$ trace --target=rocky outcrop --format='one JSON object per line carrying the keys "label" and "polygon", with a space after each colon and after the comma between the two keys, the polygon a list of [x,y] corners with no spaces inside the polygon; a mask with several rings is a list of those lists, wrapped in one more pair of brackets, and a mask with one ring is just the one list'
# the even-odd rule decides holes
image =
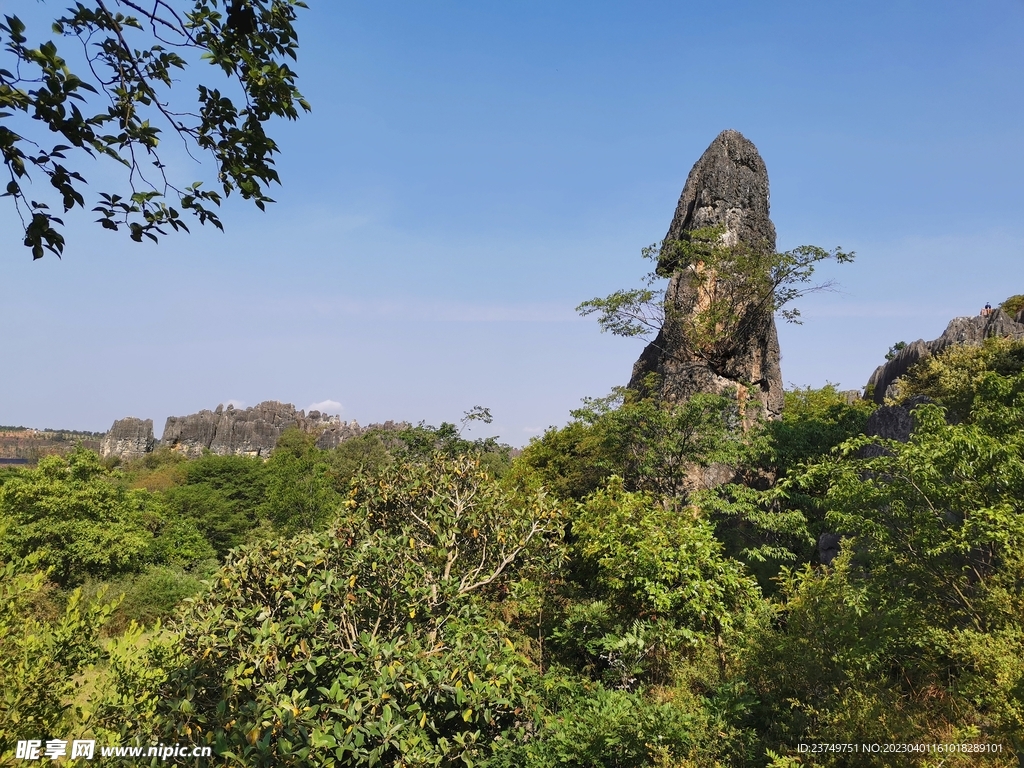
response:
{"label": "rocky outcrop", "polygon": [[363,430],[354,422],[343,422],[336,416],[330,416],[314,410],[307,415],[290,404],[267,401],[254,407],[236,410],[232,405],[217,407],[215,411],[204,410],[186,417],[168,417],[160,444],[169,447],[191,457],[198,456],[207,450],[217,455],[240,455],[266,457],[272,452],[282,432],[293,426],[311,434],[316,434],[323,447],[334,447],[346,438],[358,435]]}
{"label": "rocky outcrop", "polygon": [[[909,442],[915,426],[913,410],[919,406],[933,401],[928,396],[918,395],[897,405],[881,406],[872,412],[865,425],[864,434],[871,437],[877,437],[883,440],[893,440],[904,443]],[[861,448],[857,455],[862,458],[870,458],[886,454],[886,449],[880,444],[871,444]]]}
{"label": "rocky outcrop", "polygon": [[[629,387],[642,390],[646,377],[653,372],[660,376],[660,391],[655,393],[660,399],[679,403],[698,393],[736,394],[745,419],[760,417],[776,418],[783,410],[783,389],[777,333],[772,309],[754,306],[743,308],[741,338],[732,339],[729,355],[711,363],[696,352],[685,330],[684,320],[700,309],[702,289],[708,289],[707,280],[728,281],[730,275],[707,275],[691,269],[675,272],[670,249],[663,249],[658,267],[660,274],[672,274],[665,296],[665,321],[656,338],[647,346],[634,366]],[[766,167],[755,146],[738,132],[726,130],[715,139],[690,172],[665,239],[668,243],[680,240],[686,232],[706,227],[722,227],[724,244],[775,251],[775,230],[769,215],[769,188]]]}
{"label": "rocky outcrop", "polygon": [[818,540],[817,545],[819,562],[824,565],[830,565],[840,552],[842,537],[838,534],[826,531],[820,534]]}
{"label": "rocky outcrop", "polygon": [[32,463],[47,455],[63,455],[79,446],[94,451],[99,451],[104,433],[84,431],[45,429],[34,429],[22,427],[0,427],[0,459],[18,463]]}
{"label": "rocky outcrop", "polygon": [[[347,422],[334,418],[325,422],[323,416],[314,410],[308,416],[307,431],[313,431],[322,430],[316,442],[316,447],[325,450],[332,450],[346,440],[360,435],[365,431],[356,421]],[[308,428],[313,425],[313,429]]]}
{"label": "rocky outcrop", "polygon": [[898,379],[906,374],[911,367],[926,357],[937,354],[948,347],[955,345],[980,346],[987,337],[1007,337],[1024,340],[1024,323],[1020,312],[1015,320],[999,309],[995,309],[990,316],[962,317],[954,318],[940,337],[931,341],[918,340],[901,349],[893,358],[877,368],[870,378],[865,388],[865,396],[880,404],[896,395],[894,385]]}
{"label": "rocky outcrop", "polygon": [[284,431],[292,426],[317,436],[316,446],[326,450],[333,449],[346,440],[360,435],[370,429],[398,429],[404,426],[389,422],[364,428],[354,421],[343,421],[338,417],[312,410],[307,414],[290,404],[268,401],[251,408],[237,409],[231,405],[180,417],[172,416],[167,419],[162,438],[158,443],[153,437],[153,422],[130,418],[118,420],[102,440],[100,452],[104,457],[115,456],[124,460],[136,459],[160,446],[178,451],[189,457],[197,457],[208,451],[217,455],[269,456]]}
{"label": "rocky outcrop", "polygon": [[103,457],[116,457],[123,461],[133,460],[141,457],[153,450],[156,443],[153,430],[153,419],[140,419],[132,417],[115,420],[109,431],[105,434],[100,443],[100,452]]}
{"label": "rocky outcrop", "polygon": [[[363,428],[355,420],[349,422],[341,421],[335,421],[328,423],[319,436],[316,442],[316,447],[325,450],[332,450],[346,440],[371,432],[395,433],[411,427],[410,423],[389,420],[383,423],[373,423]],[[310,414],[311,419],[317,412],[313,410]],[[313,431],[318,430],[321,425],[317,425]],[[395,437],[391,435],[386,439],[390,440]]]}

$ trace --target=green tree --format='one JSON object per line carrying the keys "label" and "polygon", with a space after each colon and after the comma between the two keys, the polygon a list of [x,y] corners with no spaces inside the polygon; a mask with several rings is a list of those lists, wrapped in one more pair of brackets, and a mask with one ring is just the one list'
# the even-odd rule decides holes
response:
{"label": "green tree", "polygon": [[[24,223],[24,242],[36,260],[47,251],[60,256],[64,249],[63,222],[52,210],[86,208],[84,164],[99,157],[124,170],[123,186],[96,194],[88,204],[104,228],[116,231],[124,227],[135,241],[189,228],[181,213],[223,229],[216,211],[223,197],[236,192],[262,209],[271,201],[265,188],[280,181],[273,161],[279,147],[265,132],[265,125],[273,116],[294,119],[309,106],[295,87],[296,76],[287,63],[296,58],[295,8],[306,6],[299,0],[233,0],[224,12],[217,0],[196,0],[186,12],[163,0],[147,3],[126,0],[96,0],[78,3],[54,21],[52,33],[74,39],[75,55],[84,59],[75,73],[53,39],[32,45],[25,25],[17,16],[6,16],[0,28],[4,59],[0,71],[0,154],[10,176],[5,188]],[[160,142],[168,133],[188,151],[211,155],[214,161],[219,190],[173,178],[172,164],[162,157]],[[221,77],[214,83],[198,85],[192,101],[181,94],[182,86],[173,87],[188,67],[201,61],[208,62]],[[46,180],[54,199],[45,203],[44,186],[28,186],[35,178]]]}
{"label": "green tree", "polygon": [[175,514],[171,507],[165,511],[164,518],[161,522],[149,547],[146,560],[151,563],[186,568],[208,560],[212,560],[217,556],[217,552],[203,533],[195,520],[185,516]]}
{"label": "green tree", "polygon": [[422,461],[430,458],[433,453],[439,451],[451,457],[472,455],[479,458],[491,474],[497,477],[503,475],[509,468],[511,461],[511,449],[509,445],[499,443],[495,437],[480,438],[472,440],[463,437],[462,432],[472,422],[491,423],[492,419],[489,409],[481,406],[476,406],[465,413],[460,426],[444,421],[437,427],[420,422],[417,426],[408,426],[393,433],[392,449],[402,460]]}
{"label": "green tree", "polygon": [[905,349],[908,344],[904,341],[899,341],[890,347],[885,356],[885,361],[891,361],[895,359],[901,350]]}
{"label": "green tree", "polygon": [[649,495],[625,491],[621,480],[613,477],[606,488],[595,493],[582,505],[572,522],[573,550],[582,573],[587,573],[593,595],[609,602],[621,634],[631,621],[666,622],[644,642],[654,647],[672,637],[687,644],[697,644],[701,635],[712,638],[723,670],[726,662],[724,634],[733,622],[741,619],[758,597],[757,585],[741,563],[725,556],[721,543],[715,538],[713,525],[694,508],[681,511],[667,508]]}
{"label": "green tree", "polygon": [[559,499],[580,501],[600,487],[614,470],[612,461],[601,435],[594,424],[574,419],[564,427],[551,427],[541,437],[531,440],[513,464],[512,475],[518,479],[540,483]]}
{"label": "green tree", "polygon": [[[908,371],[906,375],[897,381],[896,402],[919,394],[930,397],[946,408],[948,418],[954,421],[969,421],[976,417],[979,406],[1008,405],[1012,401],[1014,384],[1011,378],[1024,372],[1024,342],[1006,338],[989,338],[979,347],[964,345],[951,346],[937,355],[926,357]],[[1005,423],[1011,433],[1019,422],[1015,418]],[[998,392],[1001,386],[1011,388],[1005,392]]]}
{"label": "green tree", "polygon": [[862,434],[868,418],[876,406],[872,401],[861,399],[850,400],[831,383],[819,388],[798,388],[785,391],[785,406],[780,420],[763,425],[766,440],[757,444],[762,453],[755,452],[752,460],[782,476],[803,463],[827,454],[846,440]]}
{"label": "green tree", "polygon": [[346,491],[349,483],[357,474],[362,473],[369,475],[377,474],[395,462],[393,433],[385,430],[371,430],[363,434],[343,441],[326,457],[336,477],[339,490]]}
{"label": "green tree", "polygon": [[[642,255],[659,265],[643,279],[646,287],[618,291],[604,298],[595,298],[581,303],[576,310],[583,316],[597,314],[601,329],[621,336],[651,338],[668,323],[679,324],[690,351],[713,366],[720,366],[734,355],[737,343],[749,334],[751,324],[766,313],[778,313],[789,322],[799,322],[800,312],[791,303],[806,294],[831,288],[832,282],[813,284],[813,275],[820,262],[831,260],[841,264],[852,261],[855,254],[836,248],[830,251],[810,245],[779,253],[741,243],[733,245],[727,244],[722,227],[709,227],[684,233],[684,239],[647,246]],[[695,292],[691,306],[684,312],[667,293],[662,281],[681,275],[690,275],[688,284]]]}
{"label": "green tree", "polygon": [[713,759],[722,740],[716,733],[716,740],[704,740],[698,719],[676,702],[658,701],[639,693],[610,689],[572,679],[555,683],[549,679],[545,683],[556,689],[547,693],[549,709],[537,734],[525,743],[508,745],[487,764],[488,768],[530,768],[544,766],[565,766],[593,768],[641,768],[645,767],[723,765]]}
{"label": "green tree", "polygon": [[405,464],[354,487],[345,515],[324,531],[237,549],[217,576],[217,587],[194,603],[174,644],[181,656],[168,664],[153,724],[160,738],[198,738],[214,745],[219,756],[249,765],[471,765],[511,737],[524,719],[527,665],[502,623],[486,617],[480,596],[502,593],[514,579],[517,568],[560,551],[561,511],[542,494],[518,495],[495,483],[473,459],[436,456],[427,464]]}
{"label": "green tree", "polygon": [[1013,296],[1009,297],[1000,304],[1000,308],[1012,318],[1016,316],[1021,310],[1024,310],[1024,294],[1018,294]]}
{"label": "green tree", "polygon": [[594,425],[608,457],[611,471],[622,477],[628,490],[647,492],[662,498],[683,498],[702,483],[695,475],[713,464],[734,461],[739,455],[740,439],[735,427],[737,420],[733,404],[725,397],[707,394],[697,395],[680,404],[662,403],[623,388],[618,388],[607,398],[585,400],[584,407],[573,412],[575,417]]}
{"label": "green tree", "polygon": [[50,456],[42,459],[36,469],[20,472],[0,486],[0,557],[6,559],[36,555],[42,568],[52,569],[53,578],[62,585],[74,585],[89,576],[101,578],[141,568],[162,519],[158,500],[144,490],[127,490],[110,476],[97,455],[79,447],[66,457]]}
{"label": "green tree", "polygon": [[875,403],[859,399],[851,402],[830,383],[824,387],[787,390],[781,419],[763,423],[744,445],[740,462],[742,482],[734,482],[701,493],[693,500],[716,520],[718,533],[729,553],[744,560],[758,575],[762,588],[771,593],[775,588],[774,580],[781,562],[807,562],[813,558],[819,533],[830,529],[825,522],[824,487],[781,485],[777,481],[801,470],[803,465],[828,455],[845,441],[862,434]]}
{"label": "green tree", "polygon": [[572,412],[574,421],[564,428],[550,430],[525,449],[518,463],[538,473],[540,481],[564,498],[581,499],[598,488],[612,473],[622,478],[627,489],[645,491],[664,498],[682,498],[700,485],[699,474],[712,464],[731,462],[739,456],[740,438],[733,426],[735,419],[734,406],[727,398],[713,395],[700,395],[680,404],[663,403],[624,388],[617,388],[604,398],[585,398],[583,407]]}
{"label": "green tree", "polygon": [[261,508],[262,514],[280,530],[290,533],[320,529],[340,510],[343,499],[339,481],[326,453],[316,448],[314,436],[295,428],[284,431],[266,465],[266,496]]}
{"label": "green tree", "polygon": [[75,703],[76,695],[83,685],[82,673],[101,657],[98,634],[116,604],[104,604],[102,598],[88,605],[83,599],[81,589],[75,590],[68,599],[65,607],[54,616],[47,616],[43,607],[47,600],[48,585],[45,572],[38,571],[39,557],[26,559],[13,558],[0,566],[0,755],[13,755],[16,741],[28,738],[65,738],[78,732],[82,717]]}
{"label": "green tree", "polygon": [[218,557],[223,558],[228,550],[245,542],[253,529],[259,524],[267,491],[268,469],[263,461],[252,457],[207,455],[194,460],[171,465],[179,485],[173,485],[165,490],[166,506],[174,519],[168,526],[167,537],[189,538],[188,525],[195,527],[210,544]]}

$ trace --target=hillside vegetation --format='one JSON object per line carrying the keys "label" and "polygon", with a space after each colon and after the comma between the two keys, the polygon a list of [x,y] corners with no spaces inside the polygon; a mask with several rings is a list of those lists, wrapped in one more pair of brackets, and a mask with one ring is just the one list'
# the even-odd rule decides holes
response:
{"label": "hillside vegetation", "polygon": [[9,426],[0,426],[0,458],[24,459],[34,463],[44,456],[56,454],[65,454],[80,444],[93,450],[99,450],[102,433],[50,429],[40,430]]}
{"label": "hillside vegetation", "polygon": [[[743,432],[730,399],[706,395],[669,408],[622,389],[583,404],[566,427],[551,429],[517,455],[494,441],[465,441],[452,425],[367,434],[322,452],[300,431],[285,433],[269,461],[208,455],[192,461],[162,450],[126,467],[105,463],[85,448],[0,474],[0,760],[13,756],[16,740],[94,738],[102,744],[211,744],[216,766],[609,766],[1016,766],[1024,759],[1024,381],[1024,344],[993,340],[981,348],[955,348],[922,362],[902,383],[901,396],[924,395],[909,443],[882,441],[862,434],[873,404],[849,401],[832,387],[789,391],[782,419]],[[820,564],[816,541],[824,531],[843,535],[839,557]],[[935,745],[982,745],[986,751],[935,751]]]}

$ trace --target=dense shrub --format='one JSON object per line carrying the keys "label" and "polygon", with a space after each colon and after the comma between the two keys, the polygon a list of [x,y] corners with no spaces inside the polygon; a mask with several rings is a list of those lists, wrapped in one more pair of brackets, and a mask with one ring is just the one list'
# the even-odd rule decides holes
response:
{"label": "dense shrub", "polygon": [[827,454],[841,443],[862,433],[868,418],[876,406],[873,402],[863,399],[850,400],[831,383],[821,388],[799,388],[785,391],[785,405],[781,418],[764,425],[765,436],[764,449],[766,455],[760,459],[781,477],[801,463]]}
{"label": "dense shrub", "polygon": [[1012,405],[1014,393],[1011,389],[1001,393],[997,391],[1001,378],[1005,389],[1006,380],[1020,377],[1024,370],[1024,342],[1005,338],[989,338],[979,347],[963,345],[949,347],[937,355],[925,358],[912,368],[897,384],[897,401],[918,395],[924,395],[936,401],[946,409],[947,419],[956,422],[970,420],[973,412],[983,405]]}
{"label": "dense shrub", "polygon": [[41,460],[37,468],[20,471],[0,486],[0,558],[7,559],[36,555],[41,568],[52,570],[52,578],[64,586],[77,584],[89,576],[103,578],[141,568],[161,518],[160,500],[145,491],[125,489],[92,452],[79,448],[67,456],[49,456]]}
{"label": "dense shrub", "polygon": [[164,741],[196,734],[245,765],[468,765],[526,722],[526,662],[500,623],[486,617],[479,595],[506,589],[516,565],[558,551],[560,512],[544,495],[518,496],[501,489],[471,459],[436,456],[427,464],[404,465],[371,482],[357,484],[350,495],[347,514],[325,530],[282,541],[244,547],[232,553],[212,588],[191,607],[175,645],[182,656],[168,672],[156,725]]}
{"label": "dense shrub", "polygon": [[[807,467],[789,482],[826,488],[827,520],[834,530],[853,535],[844,541],[845,554],[828,570],[801,569],[785,575],[778,627],[763,638],[748,675],[755,680],[762,700],[761,719],[755,726],[771,745],[842,739],[861,741],[943,742],[973,734],[972,740],[1003,744],[1009,753],[1024,750],[1024,581],[1024,564],[1018,543],[1024,536],[1024,432],[991,434],[980,423],[948,425],[938,405],[924,405],[915,410],[917,427],[909,443],[887,442],[882,455],[858,459],[858,450],[872,438],[852,440],[842,452]],[[951,757],[948,764],[973,765],[974,756]],[[884,765],[883,755],[862,763]]]}
{"label": "dense shrub", "polygon": [[143,627],[150,627],[158,621],[170,618],[185,599],[196,595],[205,588],[203,581],[196,575],[177,568],[165,566],[149,566],[140,574],[126,577],[110,584],[108,594],[121,599],[104,630],[109,633],[118,634],[124,632],[133,621]]}
{"label": "dense shrub", "polygon": [[75,699],[84,682],[81,673],[100,658],[99,631],[115,606],[100,600],[88,605],[83,601],[81,589],[72,592],[65,607],[54,615],[41,608],[40,602],[48,602],[46,573],[38,570],[38,558],[11,560],[0,567],[0,756],[13,755],[16,740],[30,738],[65,738],[79,731],[82,718]]}
{"label": "dense shrub", "polygon": [[1024,294],[1020,294],[1009,297],[1000,304],[1000,308],[1012,318],[1016,316],[1021,310],[1024,310]]}

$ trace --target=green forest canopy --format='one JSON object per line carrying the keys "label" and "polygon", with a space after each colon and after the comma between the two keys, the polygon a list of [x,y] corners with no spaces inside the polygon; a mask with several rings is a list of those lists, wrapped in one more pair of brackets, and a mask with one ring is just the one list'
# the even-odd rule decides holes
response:
{"label": "green forest canopy", "polygon": [[[993,339],[980,348],[958,347],[923,362],[903,381],[904,393],[932,398],[913,412],[917,428],[907,444],[862,436],[872,403],[850,402],[832,387],[789,391],[783,418],[742,435],[731,431],[728,399],[706,397],[668,408],[624,390],[585,404],[566,427],[550,429],[518,455],[493,441],[466,441],[452,425],[367,434],[324,452],[299,431],[287,434],[269,461],[208,455],[190,462],[166,450],[126,466],[110,466],[85,450],[0,473],[0,688],[0,749],[6,755],[18,738],[89,737],[104,743],[196,743],[213,745],[217,765],[729,766],[813,764],[798,744],[981,744],[986,752],[817,754],[817,765],[1018,765],[1024,750],[1024,568],[1018,545],[1024,531],[1024,343]],[[686,481],[687,469],[724,462],[738,469],[733,482],[710,490]],[[842,533],[841,555],[828,566],[818,563],[815,541],[825,531]]]}

